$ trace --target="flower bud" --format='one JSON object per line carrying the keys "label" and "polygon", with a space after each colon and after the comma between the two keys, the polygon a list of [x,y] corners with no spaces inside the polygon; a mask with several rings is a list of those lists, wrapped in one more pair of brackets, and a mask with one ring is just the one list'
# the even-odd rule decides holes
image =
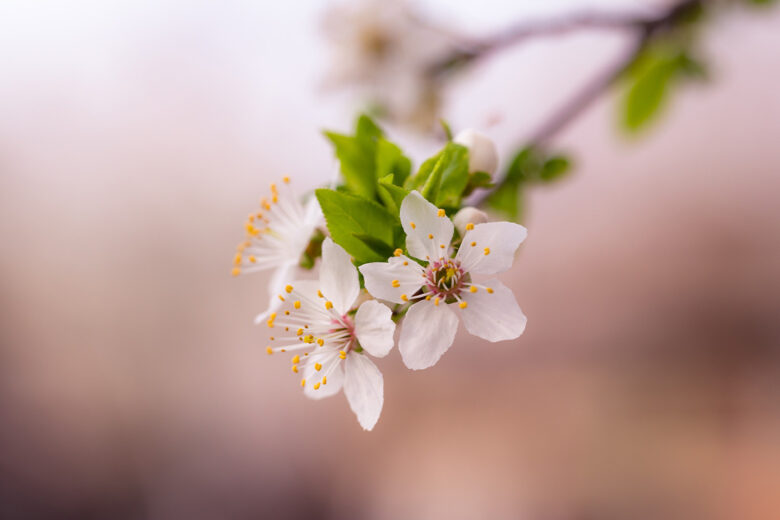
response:
{"label": "flower bud", "polygon": [[484,135],[472,129],[467,129],[458,133],[454,140],[455,143],[462,145],[468,148],[469,152],[469,172],[472,173],[480,171],[493,175],[497,169],[498,161],[498,157],[495,145],[491,139]]}
{"label": "flower bud", "polygon": [[467,229],[475,225],[487,222],[488,216],[486,213],[474,207],[464,207],[454,216],[453,221],[455,227],[462,237],[466,233]]}

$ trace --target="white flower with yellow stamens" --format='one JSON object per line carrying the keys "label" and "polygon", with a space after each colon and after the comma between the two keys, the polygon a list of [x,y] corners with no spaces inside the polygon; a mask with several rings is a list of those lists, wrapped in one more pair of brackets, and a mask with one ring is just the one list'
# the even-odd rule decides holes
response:
{"label": "white flower with yellow stamens", "polygon": [[492,342],[513,339],[521,335],[526,327],[526,320],[510,289],[494,279],[481,283],[472,280],[472,275],[490,275],[505,271],[511,267],[516,249],[527,236],[527,230],[522,226],[507,222],[468,224],[457,253],[452,257],[453,224],[442,209],[438,209],[414,190],[401,202],[400,217],[406,236],[406,246],[412,256],[421,260],[423,265],[403,255],[400,249],[386,262],[364,264],[360,268],[365,280],[366,289],[376,298],[399,304],[411,303],[404,320],[399,341],[399,349],[406,366],[412,369],[423,369],[434,365],[454,341],[460,317],[469,333]]}
{"label": "white flower with yellow stamens", "polygon": [[271,297],[268,309],[255,319],[258,323],[266,320],[268,316],[278,305],[276,297],[286,281],[296,277],[296,270],[316,228],[322,223],[322,214],[315,196],[311,197],[304,205],[290,187],[290,177],[284,177],[281,186],[271,183],[271,197],[261,199],[259,212],[250,214],[245,225],[248,238],[237,247],[232,274],[236,276],[242,273],[273,270],[269,285]]}
{"label": "white flower with yellow stamens", "polygon": [[392,349],[395,326],[390,308],[373,299],[359,304],[360,289],[358,273],[346,251],[327,237],[323,243],[319,281],[294,282],[284,287],[278,298],[282,305],[268,317],[267,324],[271,331],[268,353],[283,352],[294,353],[292,371],[302,374],[301,386],[308,397],[318,399],[336,394],[342,387],[352,410],[363,428],[371,431],[379,418],[383,404],[383,375],[365,353],[382,358]]}

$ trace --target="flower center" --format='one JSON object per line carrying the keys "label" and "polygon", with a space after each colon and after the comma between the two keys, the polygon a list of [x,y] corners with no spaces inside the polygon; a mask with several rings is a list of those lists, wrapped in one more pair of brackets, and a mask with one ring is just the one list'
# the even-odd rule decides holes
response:
{"label": "flower center", "polygon": [[458,295],[462,290],[464,283],[468,282],[468,275],[464,272],[459,263],[453,259],[442,259],[430,263],[424,274],[426,281],[427,288],[435,295],[445,299]]}

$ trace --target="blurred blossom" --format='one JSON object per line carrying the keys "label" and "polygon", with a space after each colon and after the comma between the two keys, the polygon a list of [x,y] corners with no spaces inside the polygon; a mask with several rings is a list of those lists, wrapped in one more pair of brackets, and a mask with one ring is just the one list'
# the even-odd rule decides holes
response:
{"label": "blurred blossom", "polygon": [[325,35],[332,48],[332,58],[325,84],[330,87],[356,86],[364,96],[366,101],[389,119],[420,129],[430,129],[436,121],[441,102],[438,83],[428,72],[430,66],[442,59],[453,46],[453,37],[426,24],[407,1],[365,0],[333,5],[324,13],[323,24]]}
{"label": "blurred blossom", "polygon": [[491,175],[495,174],[498,164],[498,153],[495,144],[490,138],[483,134],[472,129],[465,129],[457,134],[454,139],[454,142],[462,145],[469,149],[469,173],[484,172]]}

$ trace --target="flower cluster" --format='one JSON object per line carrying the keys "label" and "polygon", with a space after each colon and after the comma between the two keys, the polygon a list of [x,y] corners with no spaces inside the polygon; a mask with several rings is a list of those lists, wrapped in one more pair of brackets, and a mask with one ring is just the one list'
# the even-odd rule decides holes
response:
{"label": "flower cluster", "polygon": [[[314,399],[332,396],[342,389],[362,428],[372,430],[383,408],[383,376],[371,358],[385,357],[397,342],[404,364],[413,371],[433,366],[453,343],[460,321],[469,333],[492,342],[515,339],[523,333],[527,322],[510,289],[491,276],[509,270],[527,229],[512,222],[488,222],[485,212],[463,205],[463,199],[474,190],[485,187],[497,164],[495,148],[487,138],[470,130],[461,134],[412,174],[410,162],[371,120],[362,117],[354,136],[330,135],[341,163],[345,183],[337,189],[320,189],[304,206],[288,188],[289,180],[271,187],[272,198],[261,202],[261,211],[250,216],[246,224],[247,240],[240,244],[233,273],[273,268],[271,305],[258,319],[268,330],[267,354],[290,353],[293,373],[298,374],[305,395]],[[318,279],[299,279],[295,272],[303,258],[305,266],[319,266]],[[352,153],[341,155],[339,148],[348,146]]]}

